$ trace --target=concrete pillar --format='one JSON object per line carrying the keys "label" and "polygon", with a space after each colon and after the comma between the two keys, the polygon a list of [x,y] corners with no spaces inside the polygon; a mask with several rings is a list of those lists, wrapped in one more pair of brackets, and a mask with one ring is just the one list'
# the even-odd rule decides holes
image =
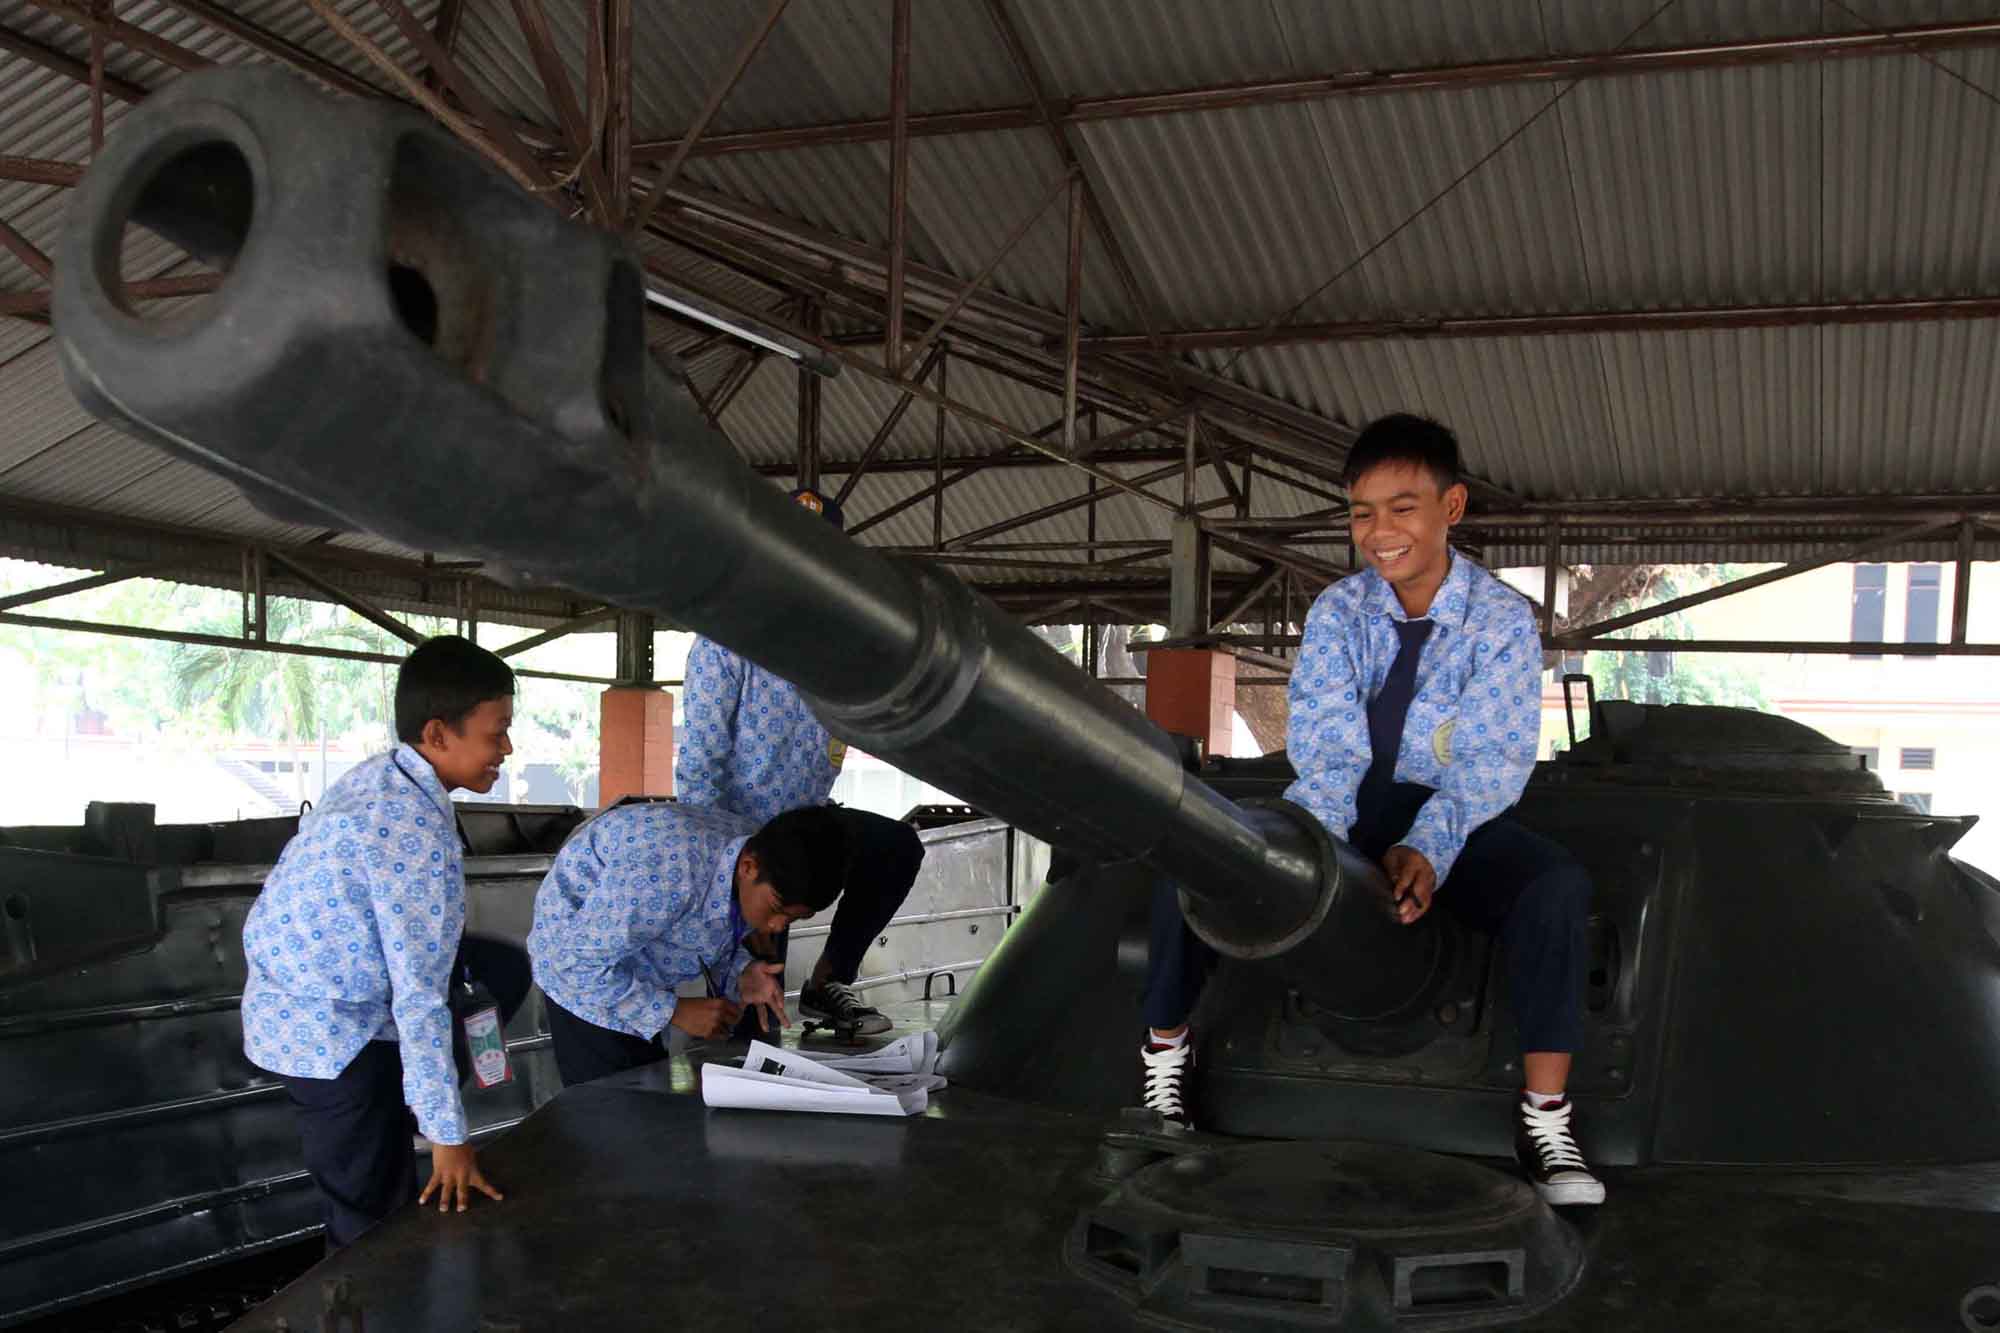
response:
{"label": "concrete pillar", "polygon": [[1206,755],[1230,756],[1233,710],[1236,688],[1236,658],[1224,652],[1211,649],[1154,649],[1146,653],[1146,716],[1171,733],[1195,737],[1203,742]]}
{"label": "concrete pillar", "polygon": [[652,684],[654,621],[647,613],[621,612],[617,622],[617,678],[621,683],[606,690],[600,699],[600,803],[607,807],[626,795],[667,796],[673,795],[673,696]]}
{"label": "concrete pillar", "polygon": [[605,690],[600,700],[600,803],[607,807],[626,795],[673,796],[674,743],[672,694],[653,686],[615,686]]}

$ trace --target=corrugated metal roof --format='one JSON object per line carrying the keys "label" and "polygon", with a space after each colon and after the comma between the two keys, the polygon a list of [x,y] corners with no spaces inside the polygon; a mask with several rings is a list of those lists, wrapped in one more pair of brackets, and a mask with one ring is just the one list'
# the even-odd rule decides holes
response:
{"label": "corrugated metal roof", "polygon": [[[1159,318],[1176,327],[1258,325],[1284,311],[1304,320],[1490,314],[1980,294],[2000,292],[2000,50],[1685,71],[1565,85],[1539,83],[1306,102],[1082,124],[1071,135]],[[1354,342],[1194,354],[1190,363],[1340,423],[1415,408],[1452,422],[1475,472],[1524,498],[1918,494],[2000,490],[2000,348],[1992,322]],[[1052,97],[1100,96],[1247,80],[1850,29],[1857,20],[1820,0],[1622,0],[1381,0],[1330,7],[1319,0],[1011,0],[1008,7]],[[0,494],[270,532],[225,486],[85,422],[60,387],[42,327],[0,320]],[[889,6],[879,0],[819,0],[790,8],[714,121],[717,132],[881,117],[887,109]],[[910,256],[961,278],[983,266],[1061,170],[1042,128],[918,139],[911,145]],[[684,179],[875,248],[888,237],[889,146],[871,143],[691,159]],[[635,7],[635,138],[670,139],[688,124],[759,11],[683,0]],[[913,111],[1018,106],[1027,94],[981,0],[928,0],[914,9]],[[88,93],[72,79],[0,57],[0,153],[80,161],[88,156]],[[456,56],[505,110],[548,126],[555,118],[509,5],[467,4]],[[796,373],[772,357],[730,404],[723,423],[752,462],[783,465],[796,454]],[[995,469],[951,488],[948,532],[968,531],[1080,492],[1077,472]],[[999,267],[990,289],[1053,314],[1063,303],[1065,234],[1059,203]],[[893,389],[851,371],[823,384],[823,453],[834,461],[858,455],[896,399]],[[1026,431],[1045,425],[1060,407],[1049,392],[955,361],[952,396]],[[237,0],[232,9],[369,82],[387,81],[295,0]],[[159,0],[124,0],[117,14],[218,61],[264,58]],[[1140,320],[1093,236],[1086,253],[1084,320],[1100,331],[1138,331]],[[734,301],[769,310],[781,289],[650,238],[646,248]],[[45,248],[58,240],[64,191],[0,182],[0,214]],[[2000,0],[1871,0],[1864,12],[1881,25],[2000,17]],[[0,0],[0,22],[82,59],[89,45],[76,27],[21,0]],[[1098,534],[1109,541],[1161,536],[1161,515],[1137,500],[1106,497]],[[885,445],[884,460],[928,459],[936,446],[934,409],[917,404]],[[579,97],[586,36],[581,7],[543,4]],[[929,484],[927,471],[867,477],[848,507],[861,516]],[[1321,508],[1325,498],[1263,476],[1253,485],[1256,513],[1282,517]],[[421,64],[373,0],[341,0],[342,9],[411,69]],[[944,448],[957,457],[1006,447],[993,431],[950,416]],[[111,72],[159,88],[179,71],[112,44]],[[929,506],[916,506],[868,535],[890,545],[929,541]],[[178,256],[154,238],[131,239],[128,274],[167,272]],[[717,344],[690,365],[695,384],[711,391],[738,360],[733,345]],[[656,316],[649,337],[667,352],[695,348],[705,336]],[[1083,533],[1078,510],[1020,530],[1021,541]],[[35,289],[42,280],[0,253],[0,288]],[[1201,498],[1220,494],[1204,468]]]}

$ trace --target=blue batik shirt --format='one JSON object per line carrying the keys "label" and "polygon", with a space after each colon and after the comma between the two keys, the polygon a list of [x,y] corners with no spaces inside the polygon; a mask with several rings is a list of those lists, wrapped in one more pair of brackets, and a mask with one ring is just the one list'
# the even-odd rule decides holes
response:
{"label": "blue batik shirt", "polygon": [[825,803],[839,773],[847,748],[825,730],[793,685],[707,639],[696,637],[684,672],[683,719],[675,765],[676,796],[683,805],[713,806],[752,818],[759,826],[786,810]]}
{"label": "blue batik shirt", "polygon": [[423,1135],[436,1144],[462,1144],[468,1134],[454,1062],[447,989],[465,918],[463,852],[449,795],[430,764],[408,744],[357,765],[328,790],[318,809],[304,815],[246,918],[243,940],[248,972],[241,1005],[246,1054],[253,1064],[277,1074],[324,1079],[337,1077],[371,1039],[400,1041],[405,1097]]}
{"label": "blue batik shirt", "polygon": [[[1434,627],[1420,655],[1394,779],[1434,788],[1401,843],[1425,855],[1442,884],[1472,832],[1517,802],[1534,768],[1540,731],[1541,644],[1531,604],[1471,560],[1457,553],[1428,613]],[[1298,777],[1285,793],[1338,837],[1348,837],[1357,818],[1356,795],[1373,758],[1366,705],[1381,689],[1400,648],[1395,623],[1408,619],[1392,587],[1371,569],[1336,583],[1318,595],[1309,613],[1289,687],[1288,749]]]}
{"label": "blue batik shirt", "polygon": [[615,807],[581,827],[564,845],[537,893],[528,945],[535,979],[549,999],[573,1015],[599,1026],[651,1040],[673,1019],[678,985],[709,976],[728,999],[739,997],[739,972],[749,959],[738,948],[746,931],[735,896],[734,873],[738,855],[758,825],[751,819],[719,809],[650,803]]}

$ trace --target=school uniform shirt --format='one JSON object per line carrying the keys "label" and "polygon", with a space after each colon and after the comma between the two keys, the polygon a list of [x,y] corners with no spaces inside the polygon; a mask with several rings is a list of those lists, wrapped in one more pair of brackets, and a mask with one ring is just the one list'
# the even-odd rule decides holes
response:
{"label": "school uniform shirt", "polygon": [[465,918],[463,851],[449,794],[428,762],[408,744],[357,765],[330,789],[318,808],[304,815],[245,920],[244,948],[248,972],[241,1006],[247,1058],[274,1074],[323,1079],[336,1078],[371,1040],[399,1041],[405,1098],[424,1136],[436,1144],[462,1144],[468,1135],[454,1060],[447,989]]}
{"label": "school uniform shirt", "polygon": [[676,795],[683,805],[713,806],[752,818],[759,826],[786,810],[825,803],[839,774],[847,747],[827,733],[793,685],[700,636],[691,647],[684,675],[683,718],[675,765]]}
{"label": "school uniform shirt", "polygon": [[670,1023],[676,1008],[676,988],[685,982],[711,977],[727,999],[738,999],[740,969],[749,961],[739,942],[748,931],[737,904],[733,876],[738,855],[759,824],[750,818],[718,809],[652,802],[613,808],[580,828],[563,847],[537,893],[528,947],[535,979],[549,999],[573,1015],[599,1026],[650,1040]]}
{"label": "school uniform shirt", "polygon": [[[1401,842],[1426,856],[1441,885],[1472,832],[1517,802],[1533,770],[1539,742],[1542,664],[1540,635],[1529,602],[1462,554],[1452,553],[1450,569],[1426,616],[1435,626],[1422,649],[1393,777],[1434,789]],[[1288,748],[1298,778],[1285,792],[1338,837],[1348,838],[1357,817],[1356,795],[1372,760],[1367,703],[1379,693],[1400,649],[1396,622],[1409,620],[1391,585],[1372,569],[1333,584],[1319,595],[1310,610],[1289,686]]]}

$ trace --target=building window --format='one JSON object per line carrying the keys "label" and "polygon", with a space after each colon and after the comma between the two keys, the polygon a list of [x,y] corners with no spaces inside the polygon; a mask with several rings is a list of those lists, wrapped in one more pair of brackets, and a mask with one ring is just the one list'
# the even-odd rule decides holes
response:
{"label": "building window", "polygon": [[[1908,570],[1905,639],[1907,643],[1938,643],[1938,637],[1941,585],[1941,564],[1912,564]],[[1935,656],[1931,654],[1911,653],[1907,656]]]}
{"label": "building window", "polygon": [[1899,802],[1915,813],[1927,815],[1932,814],[1932,792],[1900,792],[1896,794]]}
{"label": "building window", "polygon": [[1912,771],[1930,771],[1935,769],[1935,749],[1930,747],[1915,748],[1906,747],[1900,750],[1900,765],[1902,769]]}
{"label": "building window", "polygon": [[[1850,641],[1857,643],[1882,642],[1885,638],[1885,616],[1887,577],[1887,566],[1880,564],[1858,564],[1853,567],[1853,585],[1850,632]],[[1855,653],[1853,657],[1873,660],[1881,655],[1873,653]]]}

